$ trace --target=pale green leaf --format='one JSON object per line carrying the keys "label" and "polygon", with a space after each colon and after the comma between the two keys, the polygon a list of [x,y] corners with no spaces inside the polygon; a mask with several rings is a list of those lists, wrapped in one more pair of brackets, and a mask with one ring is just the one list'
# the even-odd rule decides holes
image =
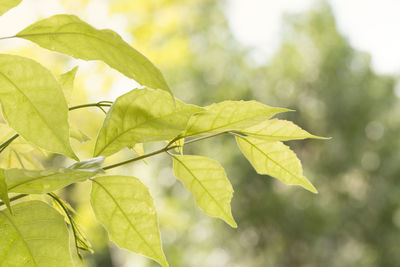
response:
{"label": "pale green leaf", "polygon": [[132,148],[132,149],[136,154],[140,156],[144,155],[145,151],[144,152],[144,147],[143,143],[139,143],[135,144]]}
{"label": "pale green leaf", "polygon": [[107,230],[111,240],[115,242],[118,246],[153,259],[164,266],[168,266],[162,247],[156,212],[152,198],[146,186],[141,183],[139,179],[133,177],[123,176],[104,176],[96,178],[92,184],[91,200],[91,204],[96,217],[104,226]]}
{"label": "pale green leaf", "polygon": [[78,128],[72,125],[70,129],[70,137],[73,138],[78,141],[82,143],[84,143],[91,140],[91,138]]}
{"label": "pale green leaf", "polygon": [[58,76],[57,79],[61,86],[63,90],[67,104],[69,104],[71,100],[72,94],[74,87],[74,82],[77,70],[78,70],[78,67],[76,67],[71,70]]}
{"label": "pale green leaf", "polygon": [[211,216],[221,218],[233,227],[238,227],[232,216],[230,203],[233,195],[233,189],[226,175],[224,168],[216,161],[206,157],[191,155],[173,155],[173,168],[175,176],[182,181],[185,187],[192,193],[197,204],[204,212]]}
{"label": "pale green leaf", "polygon": [[87,171],[99,173],[104,171],[101,169],[102,165],[104,162],[105,157],[101,156],[99,157],[93,158],[83,161],[77,162],[67,168],[74,170],[81,171]]}
{"label": "pale green leaf", "polygon": [[61,88],[54,76],[45,68],[36,62],[30,59],[13,55],[0,54],[0,100],[4,117],[10,126],[26,140],[35,144],[44,149],[54,152],[64,154],[72,158],[78,159],[71,148],[69,141],[68,108]]}
{"label": "pale green leaf", "polygon": [[289,111],[288,109],[271,107],[260,103],[256,101],[223,101],[206,107],[206,111],[201,112],[194,115],[189,122],[184,136],[190,136],[207,133],[217,133],[227,131],[234,131],[241,130],[259,123],[268,119],[278,113]]}
{"label": "pale green leaf", "polygon": [[182,155],[183,155],[183,151],[184,143],[184,141],[185,143],[184,138],[182,138],[178,139],[178,140],[174,142],[174,145],[178,146],[175,149],[176,152],[181,154]]}
{"label": "pale green leaf", "polygon": [[301,164],[295,153],[287,146],[280,142],[273,142],[256,138],[236,136],[236,140],[241,151],[259,174],[269,175],[280,180],[286,184],[291,185],[299,185],[312,192],[317,194],[317,190],[314,187],[303,174],[303,172]]}
{"label": "pale green leaf", "polygon": [[49,18],[36,22],[17,34],[17,36],[34,42],[47,49],[67,54],[76,58],[87,60],[102,60],[111,67],[119,71],[128,77],[133,79],[142,85],[171,92],[160,70],[147,58],[128,44],[116,33],[110,30],[99,30],[95,28],[73,15],[56,15]]}
{"label": "pale green leaf", "polygon": [[22,0],[1,0],[0,3],[0,16],[7,12],[9,10],[17,6]]}
{"label": "pale green leaf", "polygon": [[136,89],[117,98],[113,105],[108,112],[98,136],[95,147],[94,156],[103,155],[108,156],[120,150],[125,147],[131,147],[137,143],[156,141],[169,140],[175,137],[184,130],[190,117],[195,113],[202,111],[203,109],[197,106],[185,104],[178,100],[174,100],[165,92],[160,90],[142,89]]}
{"label": "pale green leaf", "polygon": [[51,192],[76,182],[81,182],[96,175],[99,172],[101,172],[101,165],[104,159],[102,156],[98,158],[92,159],[86,161],[78,162],[67,168],[55,168],[43,170],[6,169],[4,170],[9,193],[10,192],[33,194],[38,194]]}
{"label": "pale green leaf", "polygon": [[6,178],[3,169],[0,169],[0,199],[6,204],[7,208],[11,211],[10,203],[8,195],[8,190],[6,182]]}
{"label": "pale green leaf", "polygon": [[51,266],[64,267],[72,267],[71,257],[69,250],[69,240],[68,231],[62,215],[43,202],[39,201],[27,201],[12,206],[13,210],[13,215],[10,214],[8,210],[4,211],[0,211],[0,231],[1,235],[0,242],[0,266],[15,267],[23,266],[26,267],[47,267]]}
{"label": "pale green leaf", "polygon": [[[1,152],[0,157],[0,168],[20,168],[20,167],[28,169],[41,169],[42,165],[35,157],[45,155],[47,154],[41,149],[35,146],[31,143],[26,142],[22,137],[18,137]],[[17,133],[6,124],[0,122],[0,143],[4,142]]]}
{"label": "pale green leaf", "polygon": [[[144,144],[142,143],[138,143],[134,145],[131,149],[139,156],[141,156],[145,154],[144,148]],[[148,163],[144,158],[143,161],[147,166],[148,164]]]}
{"label": "pale green leaf", "polygon": [[262,139],[273,141],[283,141],[304,139],[308,138],[323,139],[327,139],[327,138],[316,136],[309,133],[293,123],[289,121],[276,119],[272,119],[270,120],[266,120],[258,124],[240,131],[242,133],[249,136],[257,138]]}

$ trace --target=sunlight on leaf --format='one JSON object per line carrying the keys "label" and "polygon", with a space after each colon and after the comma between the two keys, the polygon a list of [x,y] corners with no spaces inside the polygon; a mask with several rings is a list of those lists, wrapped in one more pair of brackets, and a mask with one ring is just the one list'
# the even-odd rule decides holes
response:
{"label": "sunlight on leaf", "polygon": [[40,201],[27,201],[12,206],[13,212],[12,216],[8,210],[0,211],[0,231],[1,235],[0,242],[0,266],[25,266],[44,267],[49,266],[68,267],[72,266],[71,258],[69,250],[69,236],[67,228],[62,215],[45,203]]}
{"label": "sunlight on leaf", "polygon": [[97,139],[94,154],[95,156],[102,155],[108,156],[120,150],[125,147],[131,147],[137,143],[155,141],[170,140],[182,132],[185,128],[190,117],[195,113],[202,111],[202,108],[194,105],[188,105],[178,100],[173,100],[168,93],[160,90],[142,89],[136,89],[117,98],[112,107],[107,114]]}
{"label": "sunlight on leaf", "polygon": [[191,136],[206,133],[217,133],[232,130],[240,130],[257,124],[273,116],[277,113],[291,111],[287,109],[271,107],[260,103],[256,101],[223,101],[206,107],[207,110],[194,115],[189,122],[184,136]]}
{"label": "sunlight on leaf", "polygon": [[92,184],[91,201],[92,207],[97,219],[102,223],[109,233],[110,239],[114,241],[118,246],[153,259],[165,267],[168,266],[165,256],[162,249],[156,211],[154,206],[153,199],[150,194],[147,187],[141,183],[139,179],[133,177],[123,176],[105,176],[96,178]]}
{"label": "sunlight on leaf", "polygon": [[7,12],[9,10],[17,6],[22,0],[1,0],[0,3],[0,16]]}
{"label": "sunlight on leaf", "polygon": [[111,67],[119,71],[128,77],[133,79],[142,85],[152,88],[165,90],[172,94],[172,93],[159,69],[147,58],[128,44],[116,33],[110,30],[99,30],[95,28],[73,15],[56,15],[49,18],[36,22],[17,34],[17,37],[23,38],[34,42],[47,49],[67,54],[75,58],[87,60],[102,60]]}
{"label": "sunlight on leaf", "polygon": [[82,182],[94,176],[101,171],[101,165],[105,157],[100,157],[76,163],[67,168],[54,168],[43,170],[6,169],[5,168],[6,183],[10,192],[34,194],[46,193],[54,191],[76,182]]}
{"label": "sunlight on leaf", "polygon": [[74,82],[78,67],[74,67],[73,69],[69,71],[58,76],[57,79],[61,86],[63,90],[67,104],[69,104],[70,103],[74,87]]}
{"label": "sunlight on leaf", "polygon": [[68,109],[62,90],[60,86],[52,74],[45,68],[38,63],[30,59],[13,55],[0,54],[0,100],[3,112],[4,118],[13,129],[25,139],[44,149],[54,152],[66,155],[74,159],[79,160],[71,148],[69,140]]}
{"label": "sunlight on leaf", "polygon": [[6,204],[7,208],[11,211],[10,202],[8,195],[8,190],[6,182],[6,178],[3,169],[0,169],[0,200],[1,200]]}
{"label": "sunlight on leaf", "polygon": [[266,120],[265,121],[253,126],[240,131],[242,133],[249,136],[257,138],[262,139],[273,141],[283,141],[304,139],[308,138],[321,139],[329,139],[327,138],[321,137],[313,135],[302,129],[300,127],[289,121],[276,119]]}
{"label": "sunlight on leaf", "polygon": [[212,159],[203,156],[187,155],[173,155],[173,168],[175,176],[182,181],[184,185],[193,195],[198,206],[206,213],[211,216],[221,218],[236,229],[237,225],[232,216],[230,203],[233,195],[233,189],[226,175],[224,168],[219,163]]}
{"label": "sunlight on leaf", "polygon": [[280,180],[286,184],[291,185],[299,185],[312,192],[317,194],[317,191],[313,185],[303,176],[303,172],[301,164],[295,153],[287,146],[280,142],[273,142],[255,138],[236,136],[236,140],[241,151],[259,174],[264,174],[269,175]]}

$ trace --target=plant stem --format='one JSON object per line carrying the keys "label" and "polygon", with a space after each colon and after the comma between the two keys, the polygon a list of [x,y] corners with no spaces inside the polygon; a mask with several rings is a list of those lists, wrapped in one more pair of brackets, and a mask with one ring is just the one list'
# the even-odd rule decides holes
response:
{"label": "plant stem", "polygon": [[102,102],[94,103],[85,104],[74,106],[69,108],[69,112],[70,111],[83,108],[90,107],[96,107],[100,108],[104,106],[105,107],[110,107],[111,105],[111,103],[105,103],[103,100]]}
{"label": "plant stem", "polygon": [[[171,146],[172,143],[177,141],[185,137],[180,137],[178,138],[174,138],[173,141],[169,142],[165,147],[155,151],[131,159],[107,166],[104,167],[103,170],[106,170],[114,168],[133,162],[147,158],[158,154],[163,153],[180,146],[176,145]],[[210,138],[215,137],[229,132],[222,132],[220,133],[214,134],[199,138],[193,139],[185,143],[185,145],[190,144]]]}
{"label": "plant stem", "polygon": [[11,39],[17,37],[15,36],[10,36],[6,37],[0,37],[0,40]]}
{"label": "plant stem", "polygon": [[[112,102],[108,101],[101,101],[97,103],[92,103],[79,105],[75,106],[69,108],[69,111],[89,107],[97,107],[103,111],[104,112],[103,108],[101,107],[110,107],[112,104]],[[19,134],[15,134],[7,140],[1,144],[0,145],[0,153],[18,137],[19,137]],[[1,41],[1,37],[0,39]]]}
{"label": "plant stem", "polygon": [[82,257],[79,252],[77,236],[77,231],[75,228],[74,222],[73,219],[69,213],[67,207],[65,207],[63,202],[56,194],[52,193],[50,193],[46,194],[53,198],[62,209],[67,217],[70,225],[73,232],[75,246],[78,257],[82,260]]}
{"label": "plant stem", "polygon": [[15,134],[3,143],[0,146],[0,153],[14,140],[20,135],[16,134]]}
{"label": "plant stem", "polygon": [[[21,194],[10,198],[10,200],[9,198],[10,202],[17,200],[26,196],[28,196],[28,194]],[[5,203],[0,201],[0,206],[1,206],[5,205]]]}
{"label": "plant stem", "polygon": [[[168,151],[178,147],[180,146],[175,145],[171,146],[172,142],[169,142],[165,147],[150,153],[139,156],[128,160],[104,167],[103,170],[107,170],[121,166],[126,164],[144,159],[161,153],[165,153],[165,152],[169,153]],[[228,132],[223,132],[202,137],[197,138],[186,142],[185,145],[194,143],[207,139],[221,135],[231,132],[226,131]],[[24,197],[28,195],[26,194],[21,194],[10,198],[10,202]],[[175,142],[185,137],[180,137],[178,138],[173,138],[174,142]],[[0,201],[0,206],[5,205],[5,203]],[[94,106],[96,105],[88,104],[87,105]]]}

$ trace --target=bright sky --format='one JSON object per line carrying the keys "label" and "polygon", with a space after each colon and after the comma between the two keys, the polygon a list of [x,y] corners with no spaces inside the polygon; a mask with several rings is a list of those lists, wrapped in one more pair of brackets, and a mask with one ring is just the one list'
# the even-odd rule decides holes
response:
{"label": "bright sky", "polygon": [[[373,68],[380,73],[395,74],[400,74],[400,36],[397,29],[400,24],[400,0],[328,0],[332,6],[337,19],[338,26],[341,32],[348,37],[352,45],[356,48],[371,53]],[[254,47],[255,53],[263,59],[271,57],[279,46],[280,30],[283,13],[299,12],[307,10],[317,0],[228,0],[229,8],[227,12],[232,30],[237,39],[246,45]],[[37,20],[38,17],[46,17],[54,14],[66,12],[64,7],[60,5],[59,0],[23,0],[21,5],[0,17],[0,36],[12,35]],[[87,9],[80,10],[78,15],[96,27],[101,28],[110,28],[121,34],[125,40],[130,41],[130,36],[125,32],[127,21],[123,16],[115,15],[110,17],[108,13],[107,1],[101,0],[92,0]],[[75,0],[68,1],[73,8]],[[1,47],[7,46],[6,42],[2,42]],[[14,46],[15,42],[9,44]]]}
{"label": "bright sky", "polygon": [[[352,46],[360,50],[370,53],[372,57],[372,62],[374,70],[380,73],[391,74],[400,74],[400,37],[399,33],[400,17],[400,0],[328,0],[332,7],[337,20],[337,24],[340,30],[349,40]],[[230,20],[230,24],[236,38],[243,43],[256,49],[258,55],[268,59],[276,50],[279,46],[280,27],[281,23],[282,15],[287,12],[300,12],[312,7],[316,2],[311,0],[230,0],[230,7],[228,14]]]}

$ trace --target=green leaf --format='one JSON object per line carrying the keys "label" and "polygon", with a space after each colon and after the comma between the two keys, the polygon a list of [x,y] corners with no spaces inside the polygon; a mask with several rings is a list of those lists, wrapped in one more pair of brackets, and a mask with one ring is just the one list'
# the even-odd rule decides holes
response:
{"label": "green leaf", "polygon": [[108,112],[98,136],[95,147],[94,156],[103,155],[108,156],[120,150],[125,147],[131,147],[138,143],[154,141],[170,140],[180,134],[185,128],[190,117],[195,113],[202,111],[203,109],[197,106],[185,104],[178,100],[174,100],[165,92],[160,90],[142,89],[136,89],[117,98],[113,105]]}
{"label": "green leaf", "polygon": [[52,266],[67,267],[72,267],[71,257],[69,250],[69,240],[68,231],[63,216],[48,205],[40,201],[27,201],[12,206],[13,210],[13,215],[10,214],[8,210],[4,211],[0,211],[0,231],[1,235],[0,242],[0,266],[21,266],[44,267]]}
{"label": "green leaf", "polygon": [[327,138],[316,136],[309,133],[293,123],[289,121],[276,119],[266,120],[261,123],[240,131],[242,133],[249,136],[261,139],[272,141],[283,141],[304,139],[308,138],[323,139],[327,139]]}
{"label": "green leaf", "polygon": [[289,185],[299,185],[312,192],[317,194],[317,191],[313,185],[309,182],[307,178],[303,176],[303,172],[301,164],[295,153],[287,146],[280,142],[273,142],[255,138],[236,136],[236,140],[241,151],[259,174],[268,175],[276,178]]}
{"label": "green leaf", "polygon": [[162,250],[160,235],[155,207],[154,206],[153,199],[150,194],[147,187],[141,183],[139,179],[133,177],[123,176],[105,176],[94,179],[91,195],[91,204],[97,219],[102,223],[107,230],[111,239],[120,247],[127,249],[135,253],[138,253],[155,260],[164,266],[168,266],[165,256]]}
{"label": "green leaf", "polygon": [[[133,152],[134,151],[138,156],[141,156],[145,154],[144,148],[144,144],[142,143],[138,143],[136,144],[131,148]],[[143,161],[147,166],[148,164],[148,163],[144,158]]]}
{"label": "green leaf", "polygon": [[7,184],[9,192],[33,194],[38,194],[51,192],[64,187],[70,184],[83,181],[94,176],[101,171],[100,167],[105,157],[98,157],[100,158],[91,159],[86,161],[78,162],[67,168],[55,168],[44,170],[4,169]]}
{"label": "green leaf", "polygon": [[1,0],[0,3],[0,16],[7,12],[9,10],[17,6],[22,0]]}
{"label": "green leaf", "polygon": [[223,167],[217,162],[207,157],[191,155],[173,155],[173,168],[175,176],[182,181],[184,185],[193,195],[198,206],[206,213],[211,216],[221,218],[236,229],[237,225],[232,216],[230,203],[233,195],[233,189],[227,177]]}
{"label": "green leaf", "polygon": [[57,79],[61,86],[63,90],[67,104],[69,104],[71,99],[74,86],[74,82],[77,70],[79,70],[78,69],[77,65],[76,67],[69,71],[58,76]]}
{"label": "green leaf", "polygon": [[6,178],[3,169],[0,169],[0,199],[6,204],[7,208],[11,211],[10,202],[8,195],[8,190],[6,182]]}
{"label": "green leaf", "polygon": [[[46,155],[47,153],[43,150],[19,137],[17,138],[2,151],[0,155],[0,168],[20,168],[20,167],[28,169],[43,169],[42,164],[37,160],[36,156]],[[0,143],[4,142],[17,133],[5,123],[0,123]]]}
{"label": "green leaf", "polygon": [[101,167],[104,162],[105,157],[101,156],[99,157],[93,158],[83,161],[77,162],[67,168],[74,170],[83,171],[88,171],[98,173],[104,172]]}
{"label": "green leaf", "polygon": [[174,152],[181,153],[179,154],[183,155],[183,151],[184,143],[185,142],[184,139],[185,138],[181,138],[179,139],[173,143],[173,144],[177,146],[174,150],[176,151]]}
{"label": "green leaf", "polygon": [[135,144],[132,148],[132,150],[139,156],[140,156],[144,155],[145,151],[144,152],[144,147],[143,143],[139,143]]}
{"label": "green leaf", "polygon": [[128,44],[116,33],[110,30],[98,30],[73,15],[56,15],[49,18],[36,22],[17,34],[17,37],[23,38],[31,41],[47,49],[63,53],[80,59],[89,60],[102,60],[111,67],[122,73],[128,77],[133,79],[142,85],[157,89],[166,90],[172,94],[160,70],[147,58]]}
{"label": "green leaf", "polygon": [[91,138],[78,128],[72,125],[70,129],[70,137],[73,138],[78,141],[82,143],[84,143],[91,140]]}
{"label": "green leaf", "polygon": [[0,100],[4,117],[10,126],[25,139],[49,151],[64,154],[74,159],[78,160],[71,148],[69,141],[68,108],[61,87],[51,73],[45,68],[36,62],[30,59],[13,55],[0,54]]}
{"label": "green leaf", "polygon": [[217,133],[227,131],[235,131],[244,129],[257,124],[268,119],[278,113],[290,111],[289,109],[270,107],[255,101],[223,101],[206,107],[206,111],[194,115],[189,122],[184,136],[190,136],[207,133]]}

